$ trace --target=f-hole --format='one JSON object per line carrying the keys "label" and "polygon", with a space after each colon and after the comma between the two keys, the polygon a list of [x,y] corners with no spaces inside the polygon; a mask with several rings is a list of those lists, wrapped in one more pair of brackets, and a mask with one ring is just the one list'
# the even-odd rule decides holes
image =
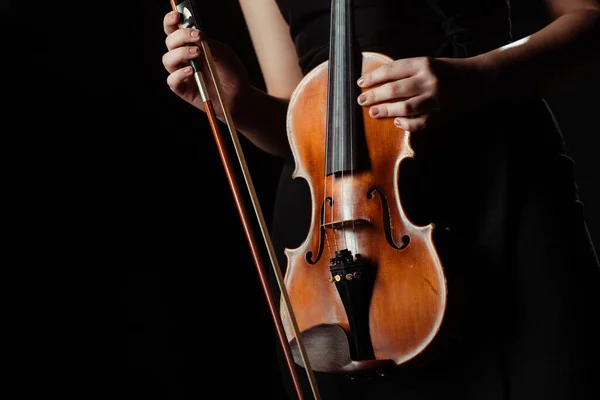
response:
{"label": "f-hole", "polygon": [[398,245],[394,240],[392,236],[391,220],[390,215],[389,208],[389,204],[386,197],[384,192],[377,188],[373,188],[367,195],[367,198],[372,199],[374,198],[374,194],[377,193],[378,194],[382,204],[383,216],[383,223],[385,235],[388,242],[393,248],[400,250],[405,249],[409,245],[410,241],[410,236],[406,235],[402,236],[402,244]]}
{"label": "f-hole", "polygon": [[319,235],[319,247],[317,257],[315,260],[312,260],[313,255],[313,251],[308,251],[305,256],[305,258],[308,263],[313,265],[317,263],[321,257],[324,248],[325,240],[325,209],[327,202],[330,208],[333,204],[333,199],[328,196],[324,200],[321,206],[320,226]]}

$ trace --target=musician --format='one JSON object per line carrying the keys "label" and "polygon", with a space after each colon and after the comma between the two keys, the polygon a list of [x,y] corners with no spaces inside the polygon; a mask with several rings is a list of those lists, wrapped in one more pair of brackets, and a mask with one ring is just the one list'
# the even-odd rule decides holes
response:
{"label": "musician", "polygon": [[[600,72],[600,0],[539,0],[549,16],[547,25],[527,37],[512,37],[510,0],[352,0],[356,33],[362,51],[382,53],[396,60],[363,75],[356,84],[367,91],[355,100],[369,111],[370,118],[387,118],[400,129],[410,131],[415,157],[403,164],[400,180],[403,205],[410,219],[418,225],[433,223],[451,237],[452,246],[442,255],[449,268],[459,268],[464,283],[459,290],[466,300],[463,325],[444,355],[419,368],[401,368],[381,379],[349,379],[341,375],[315,373],[323,399],[577,400],[599,398],[600,354],[600,266],[586,227],[574,177],[574,163],[545,99]],[[292,93],[305,75],[328,59],[331,0],[240,0],[266,85],[266,92],[250,85],[244,66],[226,44],[211,42],[229,107],[239,131],[264,152],[284,159],[271,232],[281,265],[286,265],[283,249],[298,247],[308,232],[311,206],[306,184],[292,178],[294,163],[286,133],[286,115]],[[188,61],[200,55],[198,30],[178,28],[179,16],[172,11],[163,18],[167,49],[162,60],[168,74],[167,85],[184,101],[204,110]]]}

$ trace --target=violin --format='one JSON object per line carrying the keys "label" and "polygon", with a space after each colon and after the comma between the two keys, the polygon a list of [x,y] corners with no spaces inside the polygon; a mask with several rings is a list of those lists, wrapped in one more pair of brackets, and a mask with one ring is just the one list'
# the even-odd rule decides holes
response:
{"label": "violin", "polygon": [[[287,134],[295,163],[294,178],[305,180],[310,190],[311,202],[311,221],[305,240],[299,247],[285,250],[287,264],[284,275],[277,261],[237,135],[236,129],[221,95],[220,83],[208,45],[191,0],[170,0],[173,9],[183,15],[181,27],[195,27],[201,31],[202,59],[192,61],[195,77],[228,178],[292,378],[299,398],[303,398],[295,366],[304,367],[316,400],[320,398],[313,371],[356,376],[380,374],[418,358],[429,347],[440,331],[446,312],[448,290],[443,266],[433,241],[434,225],[418,226],[411,222],[402,207],[399,179],[402,161],[415,155],[410,145],[410,133],[394,126],[392,119],[372,119],[356,100],[361,90],[356,83],[359,76],[394,60],[382,54],[361,51],[354,38],[351,0],[331,0],[330,58],[306,74],[291,96],[287,119]],[[281,293],[279,305],[271,292],[260,248],[266,249]],[[220,102],[230,137],[223,136],[214,110],[213,102]],[[235,148],[238,164],[233,163],[227,144]],[[254,208],[254,221],[246,208],[249,203]],[[257,240],[259,236],[253,226],[258,226],[262,237],[262,246]],[[216,99],[210,99],[208,86],[217,94]]]}
{"label": "violin", "polygon": [[[313,370],[330,373],[361,374],[384,370],[408,362],[423,353],[439,332],[446,313],[447,293],[446,276],[432,237],[434,225],[417,226],[410,221],[403,209],[399,189],[399,172],[404,159],[415,156],[410,146],[410,132],[394,127],[392,118],[374,120],[356,101],[361,91],[356,82],[361,75],[394,60],[382,54],[360,51],[353,35],[352,0],[332,0],[329,59],[307,73],[291,96],[288,113],[287,132],[295,163],[294,178],[305,180],[310,190],[312,208],[309,232],[303,244],[294,249],[286,249],[287,264],[285,284]],[[291,317],[282,306],[281,312],[288,339],[297,355]],[[296,355],[296,363],[303,364]]]}

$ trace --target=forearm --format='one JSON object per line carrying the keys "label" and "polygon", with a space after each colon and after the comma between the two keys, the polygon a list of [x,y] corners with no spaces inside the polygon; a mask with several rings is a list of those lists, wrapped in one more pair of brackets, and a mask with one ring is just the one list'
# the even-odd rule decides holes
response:
{"label": "forearm", "polygon": [[473,57],[469,61],[488,78],[493,98],[501,98],[536,95],[544,96],[556,93],[565,88],[589,78],[600,71],[600,10],[588,10],[576,11],[563,15],[539,31],[510,45]]}
{"label": "forearm", "polygon": [[286,127],[288,100],[272,96],[259,89],[252,87],[244,97],[242,104],[234,113],[234,119],[237,130],[243,134],[249,141],[262,150],[272,155],[280,157],[287,157],[290,151]]}

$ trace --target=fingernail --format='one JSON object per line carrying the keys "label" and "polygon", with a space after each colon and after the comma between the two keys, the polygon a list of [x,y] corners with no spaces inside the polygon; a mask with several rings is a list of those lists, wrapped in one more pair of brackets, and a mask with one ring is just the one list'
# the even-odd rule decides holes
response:
{"label": "fingernail", "polygon": [[194,37],[199,37],[200,31],[196,29],[192,29],[191,32],[191,36]]}
{"label": "fingernail", "polygon": [[364,82],[364,78],[359,78],[357,82],[358,86],[362,86]]}
{"label": "fingernail", "polygon": [[395,119],[394,121],[394,125],[400,128],[402,127],[401,122],[399,119]]}
{"label": "fingernail", "polygon": [[373,117],[377,117],[375,116],[379,115],[379,109],[376,107],[372,107],[370,111],[371,111],[371,114]]}
{"label": "fingernail", "polygon": [[361,105],[362,104],[366,101],[367,97],[365,94],[361,94],[358,99],[358,101]]}
{"label": "fingernail", "polygon": [[184,70],[185,73],[188,74],[192,72],[192,68],[190,67],[185,67]]}

